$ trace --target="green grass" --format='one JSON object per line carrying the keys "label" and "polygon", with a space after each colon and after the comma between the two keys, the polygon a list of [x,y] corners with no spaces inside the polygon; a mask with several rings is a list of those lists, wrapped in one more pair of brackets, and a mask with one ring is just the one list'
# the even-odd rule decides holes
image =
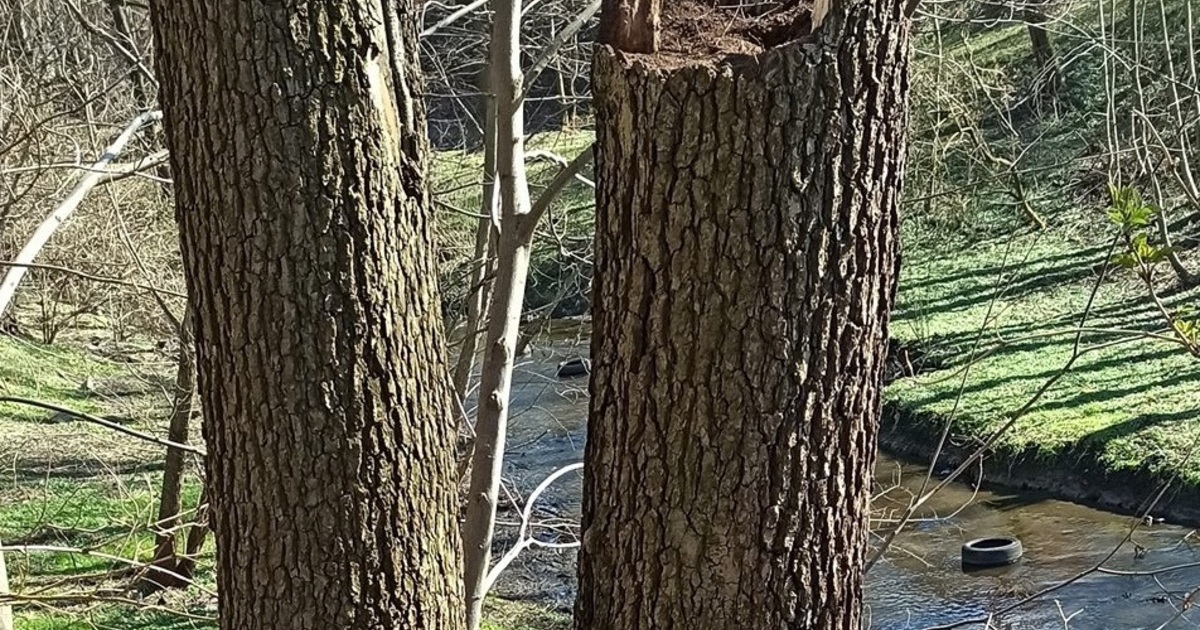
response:
{"label": "green grass", "polygon": [[[101,407],[81,391],[81,385],[87,377],[111,376],[117,372],[114,366],[91,358],[81,352],[62,346],[51,347],[0,335],[0,395],[33,399],[87,412],[97,412]],[[0,403],[0,420],[41,420],[49,413],[29,406]]]}
{"label": "green grass", "polygon": [[71,614],[53,613],[33,615],[17,615],[17,626],[22,630],[208,630],[218,628],[215,623],[195,620],[168,613],[142,612],[131,612],[112,607],[104,607]]}
{"label": "green grass", "polygon": [[[211,630],[217,627],[216,623],[188,618],[177,614],[149,611],[133,612],[113,607],[99,607],[94,609],[67,614],[61,613],[31,613],[22,611],[17,614],[17,622],[19,630]],[[490,599],[485,607],[485,618],[482,625],[483,630],[567,630],[570,626],[570,617],[550,610],[536,604]],[[200,617],[212,616],[211,611],[199,609],[188,614]]]}
{"label": "green grass", "polygon": [[[1073,51],[1054,102],[1035,110],[1025,98],[1031,63],[1030,39],[1020,24],[984,30],[970,24],[947,25],[938,44],[925,37],[919,47],[939,54],[919,56],[914,68],[914,94],[927,112],[915,115],[909,197],[965,188],[905,207],[903,270],[892,334],[901,340],[923,346],[945,364],[945,369],[891,385],[886,398],[906,412],[901,419],[926,432],[952,417],[954,434],[969,441],[987,436],[1033,399],[1043,385],[1060,373],[1072,355],[1074,337],[1068,332],[1079,324],[1113,233],[1103,210],[1106,161],[1096,155],[1105,150],[1105,87],[1101,69],[1102,51],[1086,41],[1100,30],[1095,6],[1077,6],[1054,33],[1056,51]],[[1200,457],[1182,461],[1200,434],[1200,397],[1196,393],[1200,362],[1170,343],[1132,338],[1139,332],[1167,326],[1142,285],[1127,272],[1118,272],[1098,290],[1086,327],[1127,330],[1133,334],[1087,333],[1080,342],[1085,354],[1039,398],[1000,441],[996,455],[1002,458],[1035,454],[1049,466],[1070,464],[1062,455],[1111,471],[1141,470],[1160,475],[1179,474],[1186,482],[1200,486]],[[990,151],[1008,160],[1018,156],[1029,203],[1049,224],[1048,230],[1036,230],[1011,195],[1008,167],[988,163],[961,128],[977,125]],[[1199,306],[1200,291],[1173,291],[1170,270],[1164,270],[1160,288],[1168,307]],[[1123,7],[1109,28],[1128,36],[1128,17]],[[1168,1],[1168,12],[1182,24],[1186,1]],[[1119,110],[1135,96],[1126,89],[1115,96]],[[1189,253],[1187,265],[1200,272],[1200,255]],[[1151,18],[1149,38],[1162,37]],[[1176,50],[1187,48],[1176,28]],[[1145,54],[1161,55],[1155,43]],[[985,352],[987,357],[971,364],[971,358]]]}
{"label": "green grass", "polygon": [[[112,476],[98,475],[83,479],[57,479],[0,485],[0,541],[7,545],[35,545],[45,547],[77,548],[146,562],[153,557],[153,537],[147,525],[154,520],[160,474],[147,474]],[[162,610],[136,610],[128,606],[58,603],[42,607],[18,606],[16,616],[20,630],[209,630],[217,625],[183,616],[212,617],[205,593],[195,588],[183,593],[169,593]],[[14,591],[31,592],[50,585],[73,585],[84,592],[95,586],[115,589],[127,585],[127,581],[97,577],[125,566],[95,555],[38,551],[26,554],[11,552],[6,557]],[[564,630],[569,627],[569,617],[535,603],[515,602],[491,598],[485,607],[485,630]],[[197,579],[205,589],[216,590],[211,540],[200,556]],[[200,491],[194,480],[185,488],[184,505],[195,505]]]}
{"label": "green grass", "polygon": [[[590,245],[594,216],[592,189],[576,179],[562,191],[543,220],[531,254],[531,269],[526,291],[526,307],[532,310],[563,298],[567,307],[577,311],[586,293],[586,278],[591,275],[585,254]],[[475,230],[482,203],[482,155],[477,152],[450,151],[437,154],[432,161],[434,199],[437,203],[438,230],[442,263],[443,300],[452,311],[459,311],[465,295],[473,250]],[[572,160],[591,145],[594,135],[588,131],[569,130],[539,134],[530,141],[527,150],[547,152]],[[560,169],[559,165],[543,160],[529,161],[528,172],[531,197],[534,203]],[[585,168],[581,175],[592,178],[591,168]]]}
{"label": "green grass", "polygon": [[[1101,243],[1076,239],[1060,230],[1041,235],[1023,234],[978,245],[948,257],[919,251],[904,269],[893,331],[897,338],[923,346],[946,362],[946,369],[893,384],[886,393],[889,400],[925,419],[953,417],[955,433],[973,437],[987,436],[1034,397],[1043,384],[1063,370],[1072,354],[1074,335],[1069,332],[1078,326],[1108,249]],[[1098,462],[1111,471],[1146,468],[1163,475],[1178,471],[1187,482],[1200,485],[1200,458],[1183,463],[1184,452],[1200,437],[1200,403],[1195,386],[1200,378],[1200,363],[1175,344],[1135,337],[1141,331],[1165,329],[1165,322],[1152,303],[1145,288],[1125,272],[1118,272],[1098,290],[1086,327],[1130,331],[1126,333],[1093,332],[1083,335],[1081,347],[1085,352],[1062,378],[1052,385],[1000,441],[999,453],[1018,454],[1031,449],[1047,458],[1071,450],[1095,451]],[[1200,290],[1172,293],[1163,300],[1171,308],[1197,303]],[[1103,228],[1103,216],[1096,212],[1096,226]],[[970,357],[986,355],[984,359],[971,363]],[[1200,259],[1189,260],[1195,269]]]}
{"label": "green grass", "polygon": [[569,616],[534,603],[516,602],[490,597],[485,605],[483,630],[568,630],[571,626],[571,620]]}
{"label": "green grass", "polygon": [[[156,520],[157,502],[161,481],[161,474],[110,475],[100,473],[80,478],[49,478],[1,485],[0,538],[7,544],[32,545],[81,549],[146,562],[153,557],[153,535],[148,525]],[[9,561],[9,571],[15,584],[37,585],[51,579],[84,573],[98,572],[114,568],[113,561],[99,556],[73,553],[34,552],[24,555],[12,556]],[[195,506],[199,496],[199,483],[193,479],[185,485],[183,500],[185,506]]]}

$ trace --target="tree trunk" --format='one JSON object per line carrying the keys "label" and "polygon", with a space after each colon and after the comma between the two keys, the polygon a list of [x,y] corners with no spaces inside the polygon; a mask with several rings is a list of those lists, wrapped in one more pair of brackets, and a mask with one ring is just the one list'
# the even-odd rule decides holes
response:
{"label": "tree trunk", "polygon": [[[177,588],[187,586],[179,578],[191,578],[195,562],[185,553],[179,553],[177,542],[179,535],[179,515],[182,511],[182,494],[185,469],[189,456],[180,448],[167,448],[158,512],[155,556],[152,565],[165,569],[171,573],[150,571],[146,575],[143,593],[161,588]],[[190,425],[194,407],[196,380],[195,354],[192,330],[193,312],[189,307],[179,329],[180,345],[172,408],[168,426],[168,440],[178,444],[188,444],[190,437]]]}
{"label": "tree trunk", "polygon": [[320,2],[313,0],[157,0],[152,8],[186,274],[193,302],[199,387],[207,449],[206,470],[216,540],[221,629],[350,628],[461,629],[463,608],[453,459],[454,409],[439,312],[431,219],[424,179],[425,147],[416,37],[417,0],[389,0],[390,20],[379,0]]}
{"label": "tree trunk", "polygon": [[475,238],[473,268],[469,280],[468,309],[463,340],[453,373],[453,385],[459,400],[464,401],[468,394],[471,374],[478,349],[481,325],[488,310],[495,245],[493,219],[496,215],[497,187],[496,166],[496,100],[491,93],[491,71],[489,62],[485,78],[481,81],[484,94],[481,98],[484,134],[483,139],[483,178],[480,213],[482,217],[478,220]]}
{"label": "tree trunk", "polygon": [[[137,47],[130,27],[126,3],[122,0],[108,0],[108,7],[113,29],[120,38],[120,44],[133,54],[137,55]],[[136,107],[140,109],[153,106],[153,101],[146,88],[146,78],[138,67],[134,66],[130,70],[129,78],[132,84]]]}
{"label": "tree trunk", "polygon": [[1041,68],[1045,69],[1050,64],[1054,57],[1053,50],[1049,35],[1045,27],[1048,21],[1043,3],[1038,0],[1028,0],[1027,7],[1024,13],[1024,18],[1030,38],[1032,52],[1035,60]]}
{"label": "tree trunk", "polygon": [[523,106],[521,96],[523,81],[520,54],[521,0],[496,0],[492,4],[494,14],[490,48],[491,83],[496,109],[496,172],[499,182],[500,229],[496,252],[496,278],[493,283],[480,381],[480,391],[463,536],[464,569],[467,627],[471,630],[479,628],[488,572],[503,463],[512,375],[525,287],[530,259],[532,229],[524,229],[531,210],[525,164]]}
{"label": "tree trunk", "polygon": [[[898,263],[898,209],[905,152],[908,34],[903,0],[846,0],[832,7],[816,37],[805,36],[807,22],[798,18],[794,41],[753,56],[629,55],[601,46],[594,61],[598,182],[591,387],[576,625],[579,630],[779,628],[859,630],[871,484],[889,318]],[[681,34],[663,33],[663,42],[680,41]]]}
{"label": "tree trunk", "polygon": [[[14,630],[13,612],[11,604],[5,603],[0,603],[0,630]],[[11,594],[5,560],[3,551],[0,551],[0,598]],[[2,541],[0,541],[0,546],[2,546]]]}
{"label": "tree trunk", "polygon": [[1031,43],[1031,50],[1038,69],[1041,74],[1037,82],[1039,91],[1045,93],[1052,93],[1058,89],[1061,81],[1061,70],[1055,55],[1049,32],[1046,27],[1049,22],[1047,11],[1048,0],[1025,0],[1023,18],[1026,24]]}

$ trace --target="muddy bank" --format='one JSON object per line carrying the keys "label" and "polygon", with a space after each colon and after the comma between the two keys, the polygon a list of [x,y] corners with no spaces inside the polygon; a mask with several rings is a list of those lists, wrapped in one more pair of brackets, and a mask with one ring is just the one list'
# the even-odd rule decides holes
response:
{"label": "muddy bank", "polygon": [[[1124,515],[1143,516],[1164,484],[1170,483],[1162,497],[1150,510],[1150,515],[1178,525],[1200,528],[1200,487],[1144,469],[1111,471],[1101,460],[1099,451],[1088,445],[1079,445],[1053,454],[1039,453],[1032,447],[1020,453],[990,452],[984,458],[981,480],[979,465],[972,466],[960,480],[970,483],[982,482],[981,486],[1017,490],[1080,504]],[[890,401],[885,407],[878,443],[882,450],[899,458],[928,464],[934,453],[943,423],[943,419],[905,408]],[[973,453],[976,437],[952,434],[937,463],[937,471],[954,469]]]}

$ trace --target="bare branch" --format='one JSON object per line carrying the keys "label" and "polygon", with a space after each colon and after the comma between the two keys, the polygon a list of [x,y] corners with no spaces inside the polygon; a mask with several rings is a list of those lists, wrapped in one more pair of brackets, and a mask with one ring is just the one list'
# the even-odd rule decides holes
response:
{"label": "bare branch", "polygon": [[[133,120],[79,181],[72,191],[39,226],[12,262],[23,264],[32,263],[55,232],[72,214],[89,193],[102,179],[104,175],[99,172],[119,156],[121,152],[134,136],[144,125],[159,121],[162,117],[162,111],[152,111],[140,115]],[[26,267],[13,267],[0,283],[0,317],[4,314],[11,302],[26,272]]]}
{"label": "bare branch", "polygon": [[489,0],[477,0],[467,5],[452,13],[437,23],[423,30],[419,35],[420,39],[433,35],[438,31],[452,24],[473,11],[487,4]]}
{"label": "bare branch", "polygon": [[583,468],[584,463],[574,463],[561,468],[552,473],[536,487],[527,500],[521,514],[521,522],[518,535],[518,540],[513,546],[496,564],[487,575],[484,586],[484,594],[490,591],[495,582],[503,571],[519,556],[522,551],[532,546],[561,549],[579,547],[581,543],[577,541],[570,543],[546,543],[530,536],[528,532],[531,523],[533,507],[540,496],[552,483],[565,474]]}
{"label": "bare branch", "polygon": [[32,263],[20,263],[0,261],[0,267],[16,268],[20,267],[28,269],[51,271],[68,274],[79,278],[100,283],[127,287],[149,292],[180,298],[187,298],[186,294],[179,292],[154,287],[111,277],[94,275],[71,268],[55,265]]}
{"label": "bare branch", "polygon": [[590,145],[562,170],[557,174],[555,178],[534,203],[530,212],[520,219],[519,226],[525,239],[531,236],[540,218],[547,210],[569,182],[577,176],[584,166],[590,162],[594,154],[593,146]]}
{"label": "bare branch", "polygon": [[584,10],[580,12],[572,22],[560,32],[558,36],[550,45],[546,47],[527,73],[524,79],[524,88],[518,96],[519,99],[524,99],[527,95],[529,86],[533,85],[538,77],[553,60],[561,48],[577,34],[599,11],[603,0],[593,0]]}
{"label": "bare branch", "polygon": [[18,404],[36,407],[69,415],[91,423],[99,425],[138,439],[170,448],[174,448],[203,456],[207,453],[200,447],[177,443],[125,427],[120,424],[89,414],[49,403],[20,397],[0,396],[0,403],[7,403]]}

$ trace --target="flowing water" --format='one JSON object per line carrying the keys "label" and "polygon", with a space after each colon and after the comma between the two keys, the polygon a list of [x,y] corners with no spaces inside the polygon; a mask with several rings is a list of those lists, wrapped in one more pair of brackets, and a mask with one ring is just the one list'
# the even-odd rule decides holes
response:
{"label": "flowing water", "polygon": [[[1200,611],[1179,610],[1181,600],[1200,585],[1200,537],[1183,528],[1160,524],[1139,527],[1124,545],[1134,519],[1026,493],[976,490],[966,484],[953,484],[923,507],[916,520],[897,538],[891,552],[869,574],[865,591],[871,628],[891,630],[928,628],[989,615],[1037,591],[1062,582],[1091,569],[1119,547],[1104,567],[1142,575],[1093,573],[993,620],[991,628],[1035,629],[1120,630],[1200,627]],[[587,414],[586,379],[556,380],[555,370],[559,361],[588,353],[581,336],[574,342],[560,334],[552,347],[537,348],[519,362],[514,382],[506,476],[513,505],[525,505],[525,498],[551,471],[582,460]],[[574,550],[535,549],[526,550],[501,577],[494,592],[503,597],[540,600],[568,610],[574,595]],[[581,476],[573,471],[560,478],[537,501],[534,521],[549,525],[530,530],[537,539],[561,543],[577,533]],[[877,470],[876,531],[882,535],[888,525],[886,519],[904,508],[925,479],[927,469],[881,456]],[[971,538],[1007,534],[1021,539],[1026,553],[1021,563],[1007,569],[965,574],[960,565],[960,546]],[[501,552],[514,542],[519,510],[511,507],[502,512],[496,551]],[[1149,574],[1190,563],[1198,565]]]}

